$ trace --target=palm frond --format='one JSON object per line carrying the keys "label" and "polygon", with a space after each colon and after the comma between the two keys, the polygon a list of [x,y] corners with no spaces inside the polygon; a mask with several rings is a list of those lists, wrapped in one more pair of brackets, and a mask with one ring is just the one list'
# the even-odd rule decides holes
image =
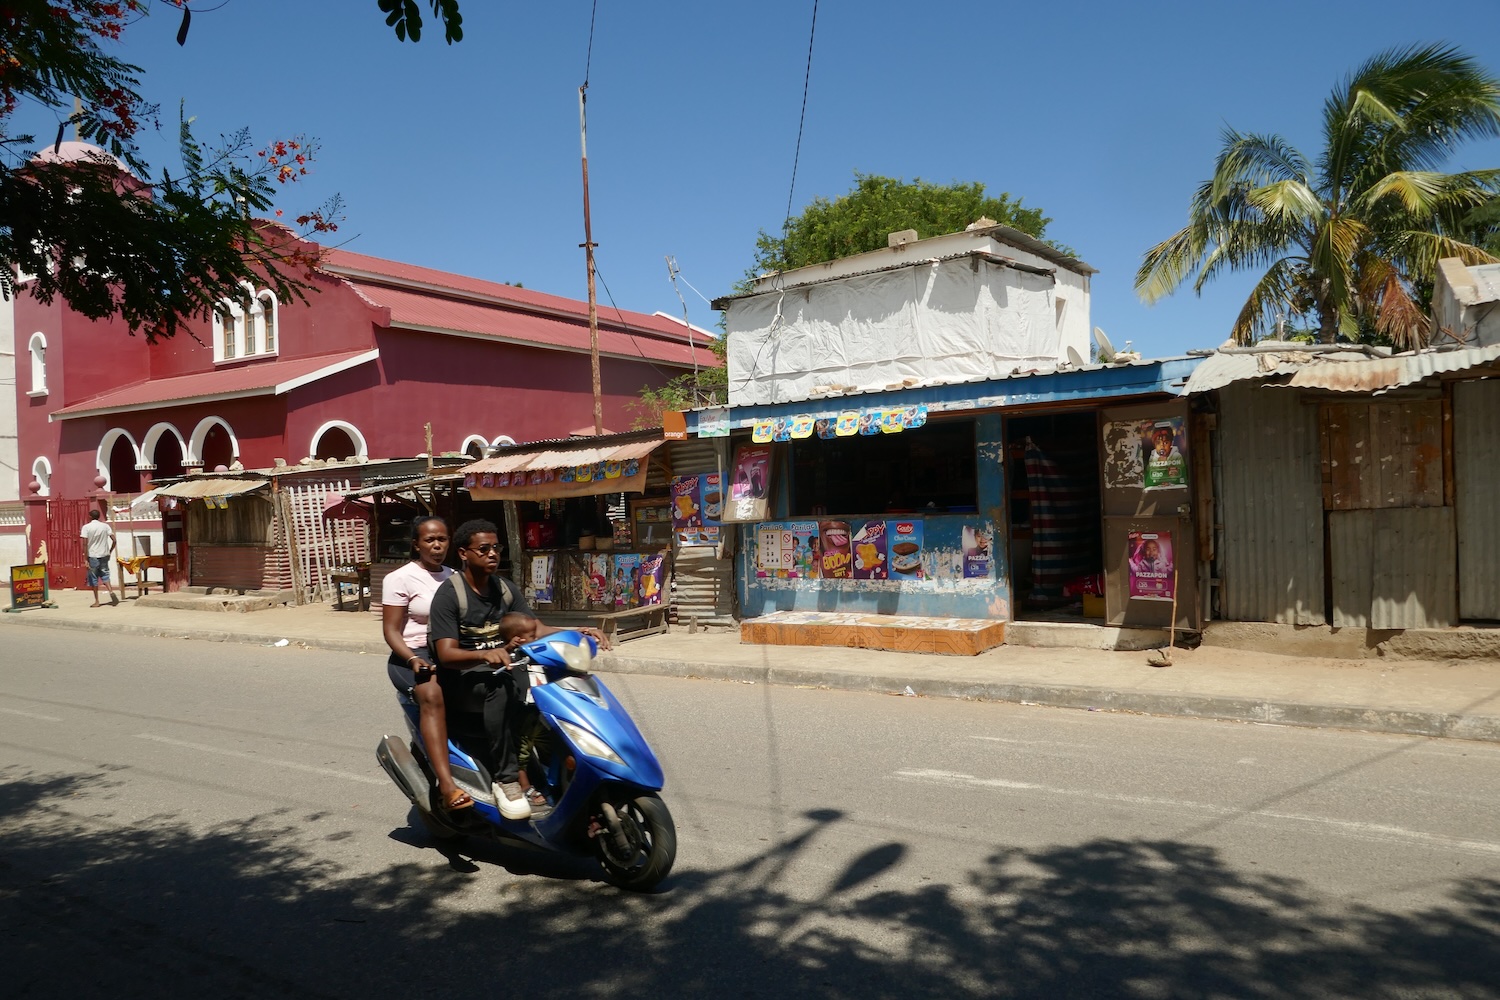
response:
{"label": "palm frond", "polygon": [[1247,203],[1261,210],[1270,219],[1284,223],[1306,224],[1322,214],[1324,207],[1316,193],[1301,180],[1283,180],[1248,191],[1245,196]]}
{"label": "palm frond", "polygon": [[1288,258],[1275,262],[1256,283],[1230,330],[1230,336],[1237,343],[1246,345],[1254,343],[1259,333],[1273,326],[1277,314],[1296,313],[1295,303],[1305,284],[1305,271],[1296,258]]}
{"label": "palm frond", "polygon": [[1153,303],[1175,291],[1201,262],[1205,250],[1201,226],[1189,225],[1167,239],[1150,248],[1145,254],[1135,277],[1135,289],[1139,297],[1148,304]]}
{"label": "palm frond", "polygon": [[1219,202],[1237,189],[1256,188],[1282,181],[1308,181],[1308,163],[1300,152],[1279,135],[1243,134],[1227,127],[1221,134],[1223,144],[1217,158],[1209,192],[1210,201]]}

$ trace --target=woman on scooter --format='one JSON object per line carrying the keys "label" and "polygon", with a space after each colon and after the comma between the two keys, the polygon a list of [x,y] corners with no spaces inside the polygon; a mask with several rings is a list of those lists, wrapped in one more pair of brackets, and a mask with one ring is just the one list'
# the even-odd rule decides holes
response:
{"label": "woman on scooter", "polygon": [[456,785],[450,769],[447,749],[448,735],[442,690],[435,679],[435,669],[428,655],[428,620],[432,595],[455,571],[444,564],[449,547],[449,530],[446,521],[436,516],[425,516],[413,523],[413,542],[416,558],[389,574],[383,582],[382,613],[383,635],[392,652],[388,662],[388,676],[399,691],[412,693],[419,707],[419,726],[437,784],[440,801],[448,811],[472,807],[473,799]]}

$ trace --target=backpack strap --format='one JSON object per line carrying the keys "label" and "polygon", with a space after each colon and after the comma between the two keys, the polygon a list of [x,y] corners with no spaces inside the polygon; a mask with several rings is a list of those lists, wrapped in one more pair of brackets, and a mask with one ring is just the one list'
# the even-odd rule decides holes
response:
{"label": "backpack strap", "polygon": [[[469,588],[461,573],[453,573],[445,583],[452,584],[457,600],[458,619],[461,624],[467,614],[467,593]],[[504,578],[497,574],[490,579],[497,582],[504,604],[508,608],[515,603],[515,593],[510,583]]]}

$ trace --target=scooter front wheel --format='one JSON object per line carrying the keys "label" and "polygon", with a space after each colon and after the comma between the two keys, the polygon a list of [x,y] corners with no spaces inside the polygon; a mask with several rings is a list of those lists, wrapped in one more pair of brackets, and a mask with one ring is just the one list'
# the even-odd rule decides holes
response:
{"label": "scooter front wheel", "polygon": [[618,833],[611,829],[601,830],[595,840],[597,855],[608,881],[620,887],[638,891],[649,891],[668,875],[675,861],[676,837],[674,822],[665,803],[656,794],[644,794],[631,799],[612,803],[619,825]]}

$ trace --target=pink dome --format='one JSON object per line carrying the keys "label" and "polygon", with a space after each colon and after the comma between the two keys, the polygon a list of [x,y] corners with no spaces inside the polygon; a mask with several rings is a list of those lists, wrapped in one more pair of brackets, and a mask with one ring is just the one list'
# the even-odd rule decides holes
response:
{"label": "pink dome", "polygon": [[33,158],[33,162],[57,163],[78,162],[84,161],[109,163],[121,170],[128,172],[128,168],[121,160],[99,147],[89,143],[73,140],[67,140],[57,144],[49,144],[40,150]]}

